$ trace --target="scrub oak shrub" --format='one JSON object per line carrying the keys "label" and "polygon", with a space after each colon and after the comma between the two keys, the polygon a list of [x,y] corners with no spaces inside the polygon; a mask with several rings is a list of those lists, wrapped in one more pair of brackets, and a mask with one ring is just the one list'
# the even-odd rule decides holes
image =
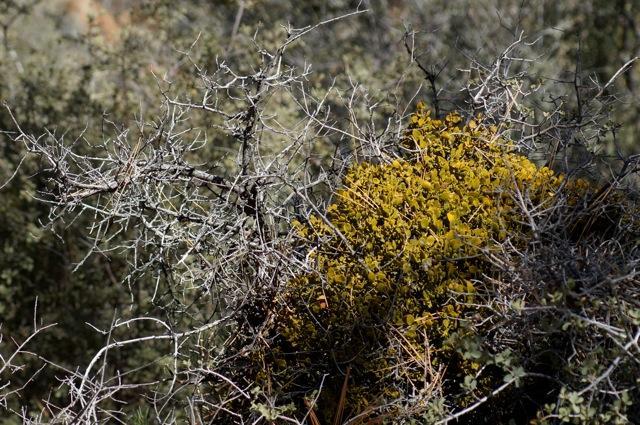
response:
{"label": "scrub oak shrub", "polygon": [[[581,179],[568,182],[563,196],[545,218],[549,225],[541,231],[537,243],[531,243],[517,255],[510,254],[511,269],[503,273],[497,285],[506,296],[495,296],[504,306],[519,299],[517,309],[501,311],[503,318],[495,323],[501,332],[513,339],[510,345],[515,360],[529,375],[521,390],[521,399],[536,400],[534,424],[640,424],[640,367],[637,342],[640,337],[638,300],[640,295],[637,266],[640,260],[640,212],[636,190],[630,184],[623,188],[620,177],[602,185]],[[477,412],[477,416],[487,415],[488,409]],[[488,336],[487,330],[478,328],[478,332]],[[505,400],[502,406],[510,406]]]}
{"label": "scrub oak shrub", "polygon": [[430,391],[442,397],[443,381],[452,386],[447,402],[464,406],[470,402],[459,389],[465,377],[480,370],[479,355],[460,350],[451,340],[464,340],[465,328],[461,324],[474,314],[474,301],[484,274],[490,273],[495,267],[485,259],[508,238],[514,246],[525,244],[530,236],[530,228],[522,212],[522,201],[538,205],[552,204],[562,181],[551,169],[539,167],[515,151],[514,145],[496,135],[496,129],[473,120],[464,125],[461,116],[453,113],[442,119],[434,119],[422,104],[412,117],[405,137],[401,142],[403,154],[389,163],[359,163],[349,169],[324,216],[312,216],[308,223],[295,223],[298,234],[305,244],[314,270],[290,280],[278,322],[279,344],[272,354],[274,372],[271,378],[290,390],[311,396],[326,373],[321,401],[329,412],[338,398],[344,370],[351,370],[346,402],[352,413],[362,412],[390,401],[408,399]]}

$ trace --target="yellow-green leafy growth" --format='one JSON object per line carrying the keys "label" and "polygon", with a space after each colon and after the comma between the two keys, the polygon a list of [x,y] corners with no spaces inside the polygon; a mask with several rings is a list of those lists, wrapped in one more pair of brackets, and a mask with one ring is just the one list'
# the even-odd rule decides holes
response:
{"label": "yellow-green leafy growth", "polygon": [[[549,168],[540,168],[515,151],[509,142],[496,137],[495,130],[475,121],[463,125],[460,115],[451,114],[443,120],[431,118],[428,111],[421,107],[412,117],[403,145],[408,155],[383,164],[363,163],[355,165],[349,170],[324,217],[313,216],[308,224],[297,224],[299,235],[308,241],[316,273],[302,275],[290,282],[287,304],[279,330],[291,351],[325,353],[337,364],[352,364],[355,378],[370,382],[357,403],[361,404],[375,396],[398,396],[383,381],[399,367],[396,358],[429,358],[432,366],[461,370],[475,367],[470,361],[451,366],[454,352],[445,342],[477,292],[477,280],[488,267],[482,256],[508,238],[521,238],[528,228],[521,207],[523,202],[542,204],[552,201],[561,180]],[[357,384],[350,393],[357,398]]]}

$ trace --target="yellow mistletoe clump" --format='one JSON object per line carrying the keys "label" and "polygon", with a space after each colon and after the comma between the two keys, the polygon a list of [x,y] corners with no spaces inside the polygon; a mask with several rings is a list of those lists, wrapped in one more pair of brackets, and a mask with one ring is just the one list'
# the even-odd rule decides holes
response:
{"label": "yellow mistletoe clump", "polygon": [[[449,362],[453,353],[445,342],[469,304],[473,303],[477,280],[488,267],[482,254],[507,238],[520,238],[528,229],[521,207],[523,201],[539,204],[552,201],[561,181],[549,168],[540,168],[515,151],[508,141],[496,137],[495,130],[475,121],[463,125],[460,115],[451,114],[442,120],[432,118],[423,106],[412,116],[403,144],[409,154],[385,164],[362,163],[355,165],[348,171],[325,216],[313,216],[308,224],[297,224],[298,234],[308,242],[316,271],[290,281],[283,317],[279,329],[289,352],[329,353],[335,363],[352,365],[354,379],[366,380],[370,389],[373,381],[382,382],[397,365],[399,346],[412,356],[428,355],[434,367]],[[389,393],[382,384],[380,393]]]}

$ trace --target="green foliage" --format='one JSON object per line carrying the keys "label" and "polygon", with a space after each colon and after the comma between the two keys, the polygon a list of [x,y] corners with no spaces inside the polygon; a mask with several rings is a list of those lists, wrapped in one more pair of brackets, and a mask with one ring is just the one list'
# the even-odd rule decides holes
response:
{"label": "green foliage", "polygon": [[[298,232],[310,249],[309,255],[316,270],[290,281],[279,329],[282,339],[282,352],[276,366],[285,375],[288,368],[295,368],[293,359],[309,366],[331,362],[353,366],[355,382],[350,389],[350,406],[358,411],[382,399],[397,398],[416,385],[424,389],[431,384],[423,369],[403,368],[402,362],[418,363],[427,358],[426,367],[436,370],[446,368],[445,379],[456,379],[479,369],[478,358],[470,349],[458,355],[450,338],[453,332],[462,331],[458,322],[472,309],[481,275],[491,272],[492,267],[484,258],[509,236],[515,244],[525,242],[530,237],[520,205],[522,194],[537,204],[551,204],[562,180],[547,168],[540,168],[514,151],[510,143],[496,136],[495,129],[474,120],[463,126],[460,115],[450,114],[444,120],[433,119],[423,105],[412,118],[403,144],[407,152],[405,156],[383,164],[361,163],[350,168],[325,216],[313,216],[308,224],[297,224]],[[287,351],[301,351],[312,355],[292,356]],[[466,377],[466,386],[476,385]]]}

